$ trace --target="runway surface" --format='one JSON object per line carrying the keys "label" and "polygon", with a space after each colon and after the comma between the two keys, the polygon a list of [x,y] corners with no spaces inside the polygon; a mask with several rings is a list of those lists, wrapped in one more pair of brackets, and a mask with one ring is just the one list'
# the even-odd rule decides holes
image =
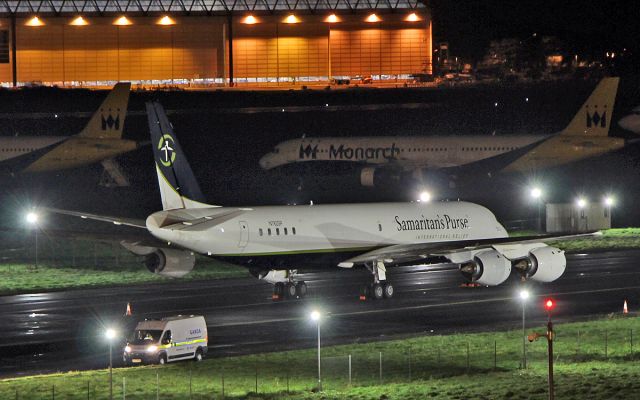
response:
{"label": "runway surface", "polygon": [[[521,304],[516,292],[522,284],[514,277],[499,287],[460,288],[461,276],[452,263],[427,266],[392,268],[389,277],[396,289],[394,299],[362,302],[358,300],[358,288],[371,279],[365,270],[336,270],[298,275],[309,284],[309,296],[302,300],[275,302],[271,300],[272,286],[253,278],[71,291],[0,297],[0,377],[59,371],[105,367],[108,360],[104,332],[106,326],[118,326],[124,337],[138,320],[178,314],[200,314],[206,316],[209,332],[209,357],[281,350],[314,346],[316,335],[315,325],[307,319],[312,308],[319,308],[328,314],[322,326],[324,344],[349,343],[420,334],[434,334],[515,328],[521,324]],[[541,307],[543,298],[550,295],[557,299],[556,321],[582,319],[595,315],[621,311],[626,298],[632,311],[640,305],[640,250],[568,255],[568,268],[562,278],[550,284],[528,284],[534,295],[527,307],[527,323],[532,326],[541,326],[547,318]],[[133,317],[123,317],[128,301],[133,306]],[[116,345],[113,356],[118,360],[122,349]]]}

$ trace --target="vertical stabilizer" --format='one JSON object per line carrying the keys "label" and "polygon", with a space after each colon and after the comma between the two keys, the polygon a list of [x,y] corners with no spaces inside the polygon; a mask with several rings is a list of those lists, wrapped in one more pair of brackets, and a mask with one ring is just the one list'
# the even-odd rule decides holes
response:
{"label": "vertical stabilizer", "polygon": [[570,123],[560,134],[567,135],[608,136],[619,81],[619,77],[603,78]]}
{"label": "vertical stabilizer", "polygon": [[85,137],[107,139],[119,139],[122,137],[128,104],[131,84],[127,82],[116,83],[96,112],[92,116],[88,123],[78,136]]}
{"label": "vertical stabilizer", "polygon": [[164,210],[187,208],[193,208],[212,207],[207,205],[198,184],[168,119],[163,108],[159,102],[147,102],[146,107],[151,138],[151,144],[154,156],[159,186]]}

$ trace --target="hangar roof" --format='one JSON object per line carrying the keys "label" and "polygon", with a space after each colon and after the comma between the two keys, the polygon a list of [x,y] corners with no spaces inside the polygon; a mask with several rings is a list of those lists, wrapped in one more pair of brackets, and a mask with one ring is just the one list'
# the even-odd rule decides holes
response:
{"label": "hangar roof", "polygon": [[0,0],[0,15],[8,15],[27,16],[35,13],[60,15],[80,13],[90,15],[115,14],[120,13],[143,14],[154,14],[166,12],[174,13],[203,15],[254,12],[279,13],[291,11],[306,12],[312,13],[316,11],[331,10],[350,12],[372,10],[421,9],[425,8],[424,2],[417,0],[93,0],[89,1],[75,0]]}

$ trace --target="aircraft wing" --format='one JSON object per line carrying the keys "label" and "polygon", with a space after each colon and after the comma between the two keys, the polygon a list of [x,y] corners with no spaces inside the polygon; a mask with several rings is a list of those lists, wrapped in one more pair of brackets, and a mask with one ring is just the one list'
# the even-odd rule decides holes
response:
{"label": "aircraft wing", "polygon": [[455,254],[465,252],[492,248],[503,254],[506,258],[513,259],[520,257],[532,248],[541,246],[550,241],[559,241],[590,237],[601,235],[601,232],[593,232],[584,234],[548,236],[550,235],[479,240],[454,241],[443,243],[425,243],[390,245],[376,249],[341,262],[339,266],[348,268],[356,264],[370,263],[382,260],[386,263],[395,265],[416,262],[421,262],[430,257],[441,256],[447,258],[452,262],[456,262]]}
{"label": "aircraft wing", "polygon": [[83,219],[88,219],[111,223],[115,225],[122,225],[137,228],[147,229],[145,221],[143,220],[128,218],[117,217],[100,215],[82,212],[65,210],[47,207],[43,210],[53,213],[72,216],[79,217]]}

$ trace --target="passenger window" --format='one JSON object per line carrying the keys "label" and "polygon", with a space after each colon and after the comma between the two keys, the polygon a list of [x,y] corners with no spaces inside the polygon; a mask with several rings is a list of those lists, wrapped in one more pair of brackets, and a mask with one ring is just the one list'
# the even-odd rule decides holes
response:
{"label": "passenger window", "polygon": [[288,233],[286,226],[284,229],[284,235],[287,235]]}
{"label": "passenger window", "polygon": [[259,236],[263,236],[263,229],[261,228],[259,228]]}
{"label": "passenger window", "polygon": [[378,229],[381,233],[382,230],[382,228],[381,224],[378,224]]}
{"label": "passenger window", "polygon": [[292,227],[292,234],[295,235],[296,235],[296,228],[294,227]]}
{"label": "passenger window", "polygon": [[280,231],[279,228],[276,228],[276,235],[280,235]]}
{"label": "passenger window", "polygon": [[267,231],[269,236],[271,236],[272,233],[270,228],[269,227]]}

